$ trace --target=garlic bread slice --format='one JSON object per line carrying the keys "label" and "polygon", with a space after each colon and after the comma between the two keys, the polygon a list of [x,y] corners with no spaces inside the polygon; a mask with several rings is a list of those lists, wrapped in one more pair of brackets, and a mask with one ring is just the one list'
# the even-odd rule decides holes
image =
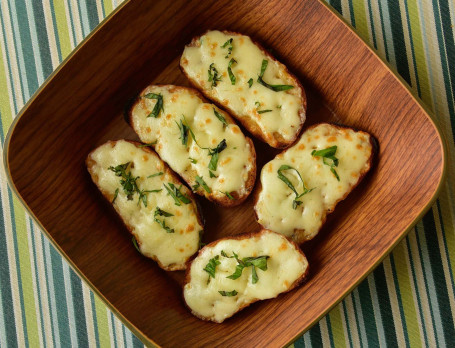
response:
{"label": "garlic bread slice", "polygon": [[258,222],[265,228],[281,233],[299,243],[312,239],[319,231],[326,219],[327,214],[333,211],[337,203],[345,198],[361,180],[371,167],[373,155],[373,146],[372,137],[364,132],[329,124],[320,124],[311,127],[304,132],[300,139],[294,146],[279,154],[271,161],[266,164],[261,171],[260,184],[256,198],[255,211]]}
{"label": "garlic bread slice", "polygon": [[285,66],[274,58],[259,45],[254,42],[247,36],[238,33],[226,31],[209,31],[199,37],[195,37],[185,48],[180,61],[181,68],[192,84],[198,88],[205,96],[221,105],[243,124],[248,131],[273,147],[278,148],[288,147],[296,140],[305,120],[306,100],[303,88],[295,76],[291,74]]}
{"label": "garlic bread slice", "polygon": [[194,89],[169,85],[161,86],[155,86],[151,85],[143,90],[129,112],[130,124],[143,142],[151,144],[162,159],[190,185],[196,193],[224,206],[233,206],[242,203],[252,191],[256,176],[256,156],[254,146],[251,140],[245,136],[229,115],[214,105],[204,102],[201,95]]}
{"label": "garlic bread slice", "polygon": [[122,140],[106,142],[91,152],[86,159],[87,168],[94,182],[107,200],[111,202],[127,228],[133,235],[142,254],[156,261],[160,267],[166,270],[182,270],[186,268],[186,262],[199,248],[200,235],[204,229],[194,196],[186,186],[182,185],[176,176],[160,158],[151,150],[136,142]]}
{"label": "garlic bread slice", "polygon": [[277,297],[281,293],[289,291],[298,286],[304,279],[308,272],[308,261],[297,245],[281,235],[267,230],[262,230],[256,233],[240,235],[226,238],[210,243],[202,249],[187,269],[184,287],[184,300],[194,315],[204,320],[208,320],[220,323],[251,303],[261,300]]}

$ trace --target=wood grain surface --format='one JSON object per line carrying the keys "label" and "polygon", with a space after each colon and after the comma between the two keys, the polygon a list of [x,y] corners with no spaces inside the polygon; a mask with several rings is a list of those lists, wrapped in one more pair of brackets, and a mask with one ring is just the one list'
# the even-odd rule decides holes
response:
{"label": "wood grain surface", "polygon": [[[352,31],[321,3],[313,0],[297,1],[224,0],[216,2],[184,1],[138,1],[127,1],[120,11],[95,32],[60,69],[22,112],[7,142],[6,153],[11,179],[17,192],[45,229],[49,237],[79,272],[111,305],[142,340],[168,347],[224,346],[237,347],[274,347],[284,345],[308,328],[362,279],[403,236],[434,197],[443,175],[444,153],[440,135],[429,117],[401,83]],[[185,44],[208,29],[225,29],[245,33],[264,45],[300,79],[307,93],[308,104],[306,128],[311,124],[328,121],[343,124],[369,132],[378,140],[379,150],[372,170],[348,198],[338,205],[317,237],[302,248],[309,260],[311,273],[305,285],[273,300],[256,303],[222,324],[204,322],[192,316],[183,303],[181,286],[184,272],[164,272],[153,262],[139,255],[131,243],[131,236],[92,182],[83,162],[90,151],[108,140],[138,139],[123,119],[123,110],[130,100],[149,83],[189,85],[177,65]],[[204,241],[209,242],[225,236],[258,230],[251,197],[241,205],[227,210],[199,198],[206,221]],[[261,142],[255,141],[258,170],[279,152]]]}

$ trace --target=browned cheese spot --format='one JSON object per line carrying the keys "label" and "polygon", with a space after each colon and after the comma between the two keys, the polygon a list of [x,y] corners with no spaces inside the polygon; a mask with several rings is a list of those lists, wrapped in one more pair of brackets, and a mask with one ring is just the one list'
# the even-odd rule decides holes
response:
{"label": "browned cheese spot", "polygon": [[231,161],[231,157],[228,157],[219,163],[223,166],[227,164]]}
{"label": "browned cheese spot", "polygon": [[143,157],[142,157],[144,162],[148,161],[148,159],[149,159],[147,155],[143,155]]}
{"label": "browned cheese spot", "polygon": [[195,227],[194,224],[189,224],[186,228],[186,232],[189,233],[193,231],[194,231]]}
{"label": "browned cheese spot", "polygon": [[281,251],[283,251],[287,249],[288,248],[287,244],[283,242],[280,246],[279,249]]}
{"label": "browned cheese spot", "polygon": [[299,145],[298,148],[300,150],[304,150],[305,149],[305,145],[303,143]]}
{"label": "browned cheese spot", "polygon": [[328,142],[336,142],[337,141],[337,137],[336,136],[332,136],[328,138],[327,141]]}
{"label": "browned cheese spot", "polygon": [[202,108],[206,110],[208,110],[210,107],[210,105],[208,104],[204,104]]}

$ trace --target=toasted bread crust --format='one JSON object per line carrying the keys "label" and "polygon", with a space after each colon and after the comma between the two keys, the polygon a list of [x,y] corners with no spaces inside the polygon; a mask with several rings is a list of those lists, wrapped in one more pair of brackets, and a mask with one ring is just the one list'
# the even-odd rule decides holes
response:
{"label": "toasted bread crust", "polygon": [[[118,141],[108,141],[91,151],[86,158],[86,166],[88,171],[91,176],[93,181],[106,200],[111,204],[118,214],[127,230],[136,238],[136,242],[140,245],[140,241],[133,232],[133,227],[126,222],[118,211],[116,206],[112,204],[113,196],[109,193],[102,189],[98,183],[98,179],[93,170],[96,163],[92,158],[92,154],[100,147],[109,143],[113,148]],[[172,171],[166,163],[162,161],[158,155],[153,150],[148,147],[143,147],[141,143],[129,140],[124,140],[157,158],[164,164],[164,172],[169,175],[178,182],[180,182],[180,178]],[[167,271],[186,270],[187,262],[180,264],[171,264],[167,266],[163,265],[156,257],[148,257],[157,262],[159,267]],[[197,201],[195,196],[190,189],[185,193],[190,196],[196,215],[199,224],[203,228],[203,219],[198,207]],[[187,260],[191,260],[192,256],[189,256]]]}
{"label": "toasted bread crust", "polygon": [[[199,90],[206,98],[214,102],[218,106],[225,109],[235,117],[251,134],[275,148],[286,148],[292,145],[298,137],[300,133],[306,118],[307,99],[304,88],[295,75],[290,72],[286,66],[278,61],[274,56],[264,49],[262,45],[250,37],[251,41],[268,57],[272,60],[280,63],[284,68],[286,74],[290,77],[301,92],[301,100],[302,104],[298,113],[300,120],[299,126],[295,133],[295,136],[289,140],[285,140],[281,134],[277,132],[270,134],[264,133],[253,119],[249,117],[239,117],[229,105],[222,102],[211,97],[207,91],[201,88],[196,81],[189,76],[180,62],[180,68],[182,72],[188,79],[192,86]],[[200,38],[212,30],[208,30],[199,36],[193,38],[191,42],[186,46],[191,47],[198,47]],[[237,36],[247,36],[238,32],[224,30],[220,30],[223,34]]]}
{"label": "toasted bread crust", "polygon": [[[251,169],[249,170],[247,179],[245,182],[245,191],[242,195],[238,192],[229,192],[234,199],[229,199],[227,196],[223,195],[216,196],[213,192],[211,193],[206,192],[202,187],[200,187],[194,191],[196,193],[207,198],[207,199],[224,207],[233,207],[239,205],[244,202],[253,190],[256,178],[257,167],[256,166],[256,154],[254,145],[251,139],[245,136],[246,140],[249,144],[252,158]],[[166,89],[170,92],[181,91],[186,91],[196,96],[206,103],[209,101],[197,90],[192,88],[172,85],[150,85],[143,89],[133,103],[128,111],[129,124],[138,135],[138,130],[134,128],[134,123],[132,120],[133,116],[132,112],[136,104],[140,102],[141,100],[140,96],[144,94],[147,89],[151,86],[161,87]],[[225,118],[228,124],[232,124],[236,125],[236,122],[230,114],[222,109],[220,111]],[[187,184],[191,186],[190,180],[194,178],[187,176],[186,177],[178,173]],[[150,146],[154,149],[155,145]]]}
{"label": "toasted bread crust", "polygon": [[[352,127],[346,126],[341,126],[336,124],[324,123],[318,123],[320,124],[315,124],[307,128],[304,132],[321,125],[326,124],[341,130],[346,129],[350,129],[358,133],[361,133],[368,137],[370,143],[372,147],[372,151],[367,163],[367,167],[361,172],[359,174],[358,180],[343,197],[338,200],[327,210],[327,214],[325,215],[320,228],[313,236],[309,237],[304,229],[294,229],[294,232],[292,236],[292,240],[298,244],[302,244],[305,242],[310,240],[316,236],[322,227],[325,223],[328,215],[334,211],[338,203],[346,198],[359,184],[371,168],[373,164],[373,160],[375,156],[376,146],[373,136],[366,132],[358,130]],[[254,193],[254,207],[255,217],[258,222],[259,219],[257,214],[256,207],[260,194],[262,191],[262,184],[260,180]],[[285,153],[288,149],[277,155],[277,156]],[[262,224],[261,226],[265,228]]]}
{"label": "toasted bread crust", "polygon": [[[266,229],[262,229],[257,232],[246,233],[232,236],[225,237],[210,243],[201,248],[197,254],[191,260],[187,261],[187,265],[185,274],[185,278],[182,289],[184,289],[186,284],[190,283],[191,279],[191,273],[190,275],[192,261],[201,254],[205,248],[213,247],[220,242],[226,240],[242,240],[251,238],[256,237],[269,232],[277,233]],[[280,293],[274,297],[275,298],[282,294],[290,291],[299,286],[306,280],[309,273],[309,264],[303,274],[297,279],[293,282],[287,290]],[[211,318],[202,316],[192,310],[184,300],[185,306],[190,310],[193,315],[202,320],[206,321],[210,321],[220,323]],[[292,240],[288,238],[283,235],[280,235],[293,245],[298,252],[307,260],[306,256],[304,254],[296,243]],[[256,302],[262,299],[256,299],[251,302],[240,307],[237,312],[233,313],[231,316],[224,318],[227,319],[231,317],[243,309]]]}

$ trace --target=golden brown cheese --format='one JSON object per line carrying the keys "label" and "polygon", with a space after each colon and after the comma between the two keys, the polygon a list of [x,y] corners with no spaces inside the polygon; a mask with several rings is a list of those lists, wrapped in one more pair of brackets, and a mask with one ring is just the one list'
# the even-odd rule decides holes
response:
{"label": "golden brown cheese", "polygon": [[[87,167],[95,183],[106,198],[111,201],[115,209],[135,238],[142,254],[157,261],[160,266],[167,270],[180,270],[186,268],[185,262],[198,250],[200,237],[203,228],[194,198],[190,190],[179,182],[176,177],[154,152],[145,148],[141,148],[140,144],[123,140],[106,142],[90,153],[87,159]],[[186,197],[179,201],[172,198],[166,187],[171,189],[176,188]],[[122,185],[121,180],[131,184],[130,186]]]}
{"label": "golden brown cheese", "polygon": [[[277,156],[263,167],[260,178],[262,187],[256,201],[255,210],[258,222],[264,227],[283,234],[299,243],[312,238],[316,235],[325,221],[327,214],[333,211],[337,203],[348,195],[370,168],[373,153],[372,140],[369,134],[328,124],[321,124],[309,128],[295,145]],[[332,159],[316,155],[318,151],[330,149],[336,146],[336,151],[334,156],[338,162],[336,167]],[[290,181],[297,194],[285,183],[286,179]]]}
{"label": "golden brown cheese", "polygon": [[[224,106],[235,117],[253,134],[259,137],[271,146],[280,148],[288,146],[296,139],[305,120],[306,101],[304,91],[297,79],[289,72],[285,66],[272,57],[256,44],[247,36],[231,32],[209,31],[200,37],[195,39],[185,48],[180,61],[181,68],[193,84],[209,98]],[[266,83],[259,83],[263,61],[267,64],[261,80]],[[290,87],[274,87],[270,86],[285,85]],[[271,88],[284,90],[274,90]]]}
{"label": "golden brown cheese", "polygon": [[[194,315],[202,319],[220,323],[248,305],[256,301],[273,298],[284,292],[289,291],[299,285],[308,272],[308,263],[306,258],[297,246],[282,235],[266,230],[253,234],[241,235],[216,241],[204,247],[193,261],[187,272],[186,282],[184,286],[184,300]],[[245,266],[240,274],[234,275],[239,264],[233,253]]]}
{"label": "golden brown cheese", "polygon": [[[193,89],[168,85],[166,86],[149,86],[141,94],[138,100],[130,110],[130,122],[142,142],[151,144],[163,160],[185,180],[190,186],[195,187],[195,192],[223,205],[230,206],[239,204],[251,193],[256,176],[255,151],[252,141],[244,136],[239,127],[234,123],[229,115],[212,104],[206,103],[200,98],[200,94]],[[156,115],[150,116],[157,107],[159,97],[162,101],[162,107]],[[224,140],[226,146],[218,154],[213,154]],[[216,165],[211,161],[217,156]],[[206,183],[206,187],[200,183]]]}

